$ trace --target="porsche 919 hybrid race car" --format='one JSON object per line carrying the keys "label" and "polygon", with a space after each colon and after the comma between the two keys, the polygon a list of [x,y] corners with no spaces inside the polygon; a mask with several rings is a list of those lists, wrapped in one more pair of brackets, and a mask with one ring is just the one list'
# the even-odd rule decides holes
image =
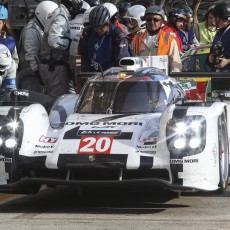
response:
{"label": "porsche 919 hybrid race car", "polygon": [[51,185],[92,185],[103,184],[107,185],[138,184],[160,185],[175,191],[224,191],[228,185],[229,167],[229,138],[228,134],[230,117],[229,108],[230,92],[217,91],[213,92],[213,101],[208,103],[195,101],[187,101],[185,93],[177,81],[165,75],[160,69],[146,67],[143,58],[125,58],[120,61],[120,67],[111,68],[100,74],[98,73],[87,81],[80,95],[74,94],[63,95],[55,102],[51,108],[43,103],[23,103],[30,97],[31,92],[24,90],[14,90],[7,93],[7,98],[14,98],[15,103],[5,101],[0,107],[1,120],[0,127],[0,192],[9,193],[21,193],[30,194],[38,192],[42,184]]}

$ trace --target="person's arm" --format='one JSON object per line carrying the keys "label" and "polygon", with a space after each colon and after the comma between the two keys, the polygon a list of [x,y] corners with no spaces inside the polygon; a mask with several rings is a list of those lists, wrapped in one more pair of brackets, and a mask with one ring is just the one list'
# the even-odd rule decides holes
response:
{"label": "person's arm", "polygon": [[123,33],[119,27],[116,27],[113,32],[112,38],[114,46],[113,49],[113,55],[112,66],[119,66],[119,61],[124,57],[130,57],[130,41],[128,37],[126,36],[124,32]]}
{"label": "person's arm", "polygon": [[53,22],[51,26],[49,31],[48,42],[49,46],[56,49],[64,50],[68,49],[70,44],[70,40],[69,25],[67,19],[62,15],[57,15],[59,16],[55,17]]}
{"label": "person's arm", "polygon": [[8,89],[16,89],[16,65],[14,60],[12,58],[12,61],[8,69],[7,68],[7,72],[4,80],[5,88]]}
{"label": "person's arm", "polygon": [[28,29],[24,36],[24,42],[25,58],[29,63],[32,70],[34,72],[38,71],[39,67],[37,66],[39,65],[37,61],[38,59],[39,61],[38,56],[41,44],[41,40],[42,36],[39,32],[34,29],[30,29],[29,31]]}
{"label": "person's arm", "polygon": [[215,67],[220,69],[225,67],[226,65],[230,65],[230,59],[222,58],[218,58],[219,64],[215,65]]}
{"label": "person's arm", "polygon": [[176,42],[174,38],[171,43],[171,44],[168,56],[169,56],[169,68],[170,72],[180,72],[182,69],[182,64],[180,56],[178,47]]}

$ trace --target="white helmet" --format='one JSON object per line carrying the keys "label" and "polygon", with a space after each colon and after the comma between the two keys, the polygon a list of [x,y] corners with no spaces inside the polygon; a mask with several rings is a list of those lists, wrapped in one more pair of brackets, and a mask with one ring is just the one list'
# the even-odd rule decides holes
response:
{"label": "white helmet", "polygon": [[42,25],[44,28],[45,24],[45,23],[50,14],[57,8],[58,8],[58,6],[55,2],[51,1],[44,1],[40,3],[39,3],[36,8],[35,11],[35,16],[39,21]]}
{"label": "white helmet", "polygon": [[110,14],[110,18],[111,18],[117,14],[118,14],[118,10],[116,6],[114,4],[110,3],[106,3],[108,2],[101,4],[103,5],[109,10]]}
{"label": "white helmet", "polygon": [[94,7],[91,7],[84,12],[83,19],[83,25],[86,26],[89,22],[89,15],[93,8],[97,7],[96,6],[92,6]]}
{"label": "white helmet", "polygon": [[[125,16],[123,18],[127,20],[128,22],[128,28],[129,32],[135,33],[136,32],[146,27],[146,22],[141,20],[141,16],[142,18],[145,14],[146,8],[144,6],[140,5],[135,5],[128,8],[128,9]],[[135,22],[133,23],[131,23],[133,21]],[[137,22],[136,24],[135,21]]]}
{"label": "white helmet", "polygon": [[12,60],[11,54],[9,50],[5,45],[1,44],[0,45],[0,72],[4,72],[9,66],[11,64]]}
{"label": "white helmet", "polygon": [[85,1],[83,1],[82,8],[81,8],[84,12],[90,8],[90,5]]}

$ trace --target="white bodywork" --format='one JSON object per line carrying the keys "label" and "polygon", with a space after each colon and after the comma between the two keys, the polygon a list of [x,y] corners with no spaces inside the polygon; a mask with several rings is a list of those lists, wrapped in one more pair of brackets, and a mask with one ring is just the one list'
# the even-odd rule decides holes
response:
{"label": "white bodywork", "polygon": [[[140,158],[144,156],[152,158],[152,169],[166,169],[169,173],[170,179],[167,183],[172,183],[171,165],[183,164],[183,171],[178,171],[178,178],[183,180],[183,186],[204,190],[215,190],[218,188],[219,176],[218,141],[217,124],[217,120],[226,105],[225,103],[217,102],[209,107],[190,107],[187,111],[187,115],[201,115],[205,117],[207,123],[206,142],[205,149],[200,153],[193,156],[182,157],[184,159],[170,159],[170,154],[167,147],[165,132],[167,121],[172,118],[174,106],[169,107],[162,115],[160,113],[145,115],[136,115],[126,116],[122,118],[113,119],[114,115],[92,115],[70,114],[63,129],[53,129],[49,124],[49,117],[43,107],[37,104],[29,106],[22,110],[20,118],[24,121],[25,131],[23,138],[23,143],[19,153],[21,155],[32,157],[45,155],[47,156],[45,164],[47,168],[54,169],[58,169],[58,162],[60,155],[75,155],[86,154],[90,157],[91,155],[108,154],[112,155],[121,154],[127,154],[126,169],[140,169]],[[131,133],[131,138],[118,139],[113,138],[124,133]],[[154,144],[147,145],[147,141],[153,141]],[[66,134],[72,130],[72,134],[68,135]],[[98,121],[106,118],[107,121]]]}

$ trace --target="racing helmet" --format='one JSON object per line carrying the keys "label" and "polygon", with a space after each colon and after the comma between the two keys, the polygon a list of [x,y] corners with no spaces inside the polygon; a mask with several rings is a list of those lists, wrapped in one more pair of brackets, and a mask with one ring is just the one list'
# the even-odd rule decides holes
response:
{"label": "racing helmet", "polygon": [[143,5],[135,5],[128,8],[128,9],[125,16],[123,18],[127,20],[128,24],[128,30],[133,33],[134,33],[140,30],[141,29],[145,28],[146,24],[144,20],[143,22],[140,18],[144,16],[146,9]]}
{"label": "racing helmet", "polygon": [[132,5],[128,2],[122,2],[119,7],[118,9],[119,13],[123,14],[127,12],[127,11],[131,6]]}
{"label": "racing helmet", "polygon": [[97,6],[92,6],[94,7],[91,7],[84,12],[83,18],[83,22],[82,22],[84,26],[87,26],[89,23],[89,16],[90,12]]}
{"label": "racing helmet", "polygon": [[108,9],[102,4],[103,5],[97,6],[90,12],[89,17],[89,22],[92,27],[99,27],[104,25],[110,21],[110,13]]}
{"label": "racing helmet", "polygon": [[9,50],[5,45],[1,44],[0,45],[0,76],[2,76],[5,72],[6,70],[9,66],[12,61],[12,59],[11,54]]}
{"label": "racing helmet", "polygon": [[58,6],[55,2],[51,1],[44,1],[40,3],[39,3],[36,8],[35,11],[35,16],[39,22],[40,22],[43,27],[45,26],[45,23],[50,14],[57,8],[58,8]]}
{"label": "racing helmet", "polygon": [[220,3],[216,5],[213,9],[213,14],[214,16],[218,16],[220,18],[225,21],[230,21],[230,3]]}
{"label": "racing helmet", "polygon": [[113,24],[114,19],[115,20],[118,13],[118,9],[117,8],[114,4],[110,3],[106,3],[108,2],[101,4],[103,5],[109,10],[110,16],[110,20]]}
{"label": "racing helmet", "polygon": [[6,7],[2,5],[0,5],[0,20],[7,20],[8,18],[8,11]]}
{"label": "racing helmet", "polygon": [[68,10],[71,16],[71,20],[72,18],[73,20],[80,11],[83,5],[83,0],[61,0],[61,2]]}
{"label": "racing helmet", "polygon": [[152,5],[147,8],[143,17],[141,17],[142,21],[145,21],[146,15],[151,14],[156,14],[161,16],[164,21],[166,17],[166,16],[164,11],[162,7],[157,5]]}

